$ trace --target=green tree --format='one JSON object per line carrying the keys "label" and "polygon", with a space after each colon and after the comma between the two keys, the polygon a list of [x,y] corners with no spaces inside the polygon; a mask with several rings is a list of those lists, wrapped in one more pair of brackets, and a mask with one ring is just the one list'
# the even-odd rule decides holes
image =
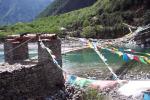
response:
{"label": "green tree", "polygon": [[86,27],[90,25],[90,22],[86,19],[85,21],[84,19],[83,26],[84,27]]}
{"label": "green tree", "polygon": [[84,27],[82,32],[81,35],[81,36],[89,38],[95,37],[96,35],[95,27],[89,26],[85,27]]}

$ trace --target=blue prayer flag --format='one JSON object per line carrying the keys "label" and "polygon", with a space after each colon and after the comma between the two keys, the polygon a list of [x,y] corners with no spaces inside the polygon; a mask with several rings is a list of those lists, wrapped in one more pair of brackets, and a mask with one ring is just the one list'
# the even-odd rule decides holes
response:
{"label": "blue prayer flag", "polygon": [[130,61],[129,60],[129,58],[125,52],[123,55],[123,60],[126,62]]}

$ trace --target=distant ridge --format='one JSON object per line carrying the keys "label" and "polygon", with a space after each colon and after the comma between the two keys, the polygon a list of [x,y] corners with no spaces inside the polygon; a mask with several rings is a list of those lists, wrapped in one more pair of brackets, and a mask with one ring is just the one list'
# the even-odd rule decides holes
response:
{"label": "distant ridge", "polygon": [[35,17],[36,16],[48,6],[53,0],[0,0],[0,25],[4,25],[13,24],[17,22],[27,22],[32,21]]}
{"label": "distant ridge", "polygon": [[90,6],[98,0],[56,0],[46,8],[39,16],[40,17],[46,17],[52,15],[56,15],[68,12],[82,8],[89,6]]}

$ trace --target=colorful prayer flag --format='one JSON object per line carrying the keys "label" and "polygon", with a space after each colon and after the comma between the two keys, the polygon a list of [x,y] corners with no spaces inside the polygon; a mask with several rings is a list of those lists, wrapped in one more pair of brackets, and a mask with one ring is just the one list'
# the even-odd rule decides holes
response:
{"label": "colorful prayer flag", "polygon": [[144,57],[145,61],[147,61],[150,65],[150,59],[149,59],[146,57]]}
{"label": "colorful prayer flag", "polygon": [[122,52],[117,51],[116,54],[119,54],[117,55],[121,56],[124,54]]}
{"label": "colorful prayer flag", "polygon": [[139,57],[139,59],[142,63],[147,64],[147,63],[144,59],[143,57]]}
{"label": "colorful prayer flag", "polygon": [[125,52],[123,55],[123,60],[126,62],[130,61],[129,60],[129,58]]}
{"label": "colorful prayer flag", "polygon": [[93,45],[89,42],[88,41],[88,46],[91,48],[93,48]]}
{"label": "colorful prayer flag", "polygon": [[147,52],[146,55],[150,56],[149,52],[148,54]]}
{"label": "colorful prayer flag", "polygon": [[127,56],[131,59],[129,60],[133,60],[134,59],[134,55],[130,54],[127,54]]}
{"label": "colorful prayer flag", "polygon": [[140,61],[138,57],[136,56],[135,55],[133,59],[139,62]]}

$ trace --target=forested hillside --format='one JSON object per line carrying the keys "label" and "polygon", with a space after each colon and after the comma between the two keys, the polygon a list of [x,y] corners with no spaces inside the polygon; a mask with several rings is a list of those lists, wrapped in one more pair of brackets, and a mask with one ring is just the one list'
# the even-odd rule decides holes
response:
{"label": "forested hillside", "polygon": [[[41,18],[36,20],[31,23],[19,23],[13,26],[1,27],[1,34],[4,35],[13,33],[32,32],[47,32],[54,33],[52,32],[59,34],[60,36],[63,34],[71,35],[72,36],[85,37],[90,38],[88,37],[97,38],[115,38],[123,36],[125,34],[129,33],[128,28],[122,24],[125,23],[136,26],[143,25],[150,23],[150,5],[149,7],[150,1],[148,0],[97,0],[97,2],[92,5],[92,6],[81,9],[67,13],[54,16],[52,16]],[[67,30],[61,30],[63,26]]]}
{"label": "forested hillside", "polygon": [[89,6],[96,2],[98,0],[56,0],[48,6],[39,16],[40,17],[44,17],[52,15],[56,15],[64,13],[75,10]]}

